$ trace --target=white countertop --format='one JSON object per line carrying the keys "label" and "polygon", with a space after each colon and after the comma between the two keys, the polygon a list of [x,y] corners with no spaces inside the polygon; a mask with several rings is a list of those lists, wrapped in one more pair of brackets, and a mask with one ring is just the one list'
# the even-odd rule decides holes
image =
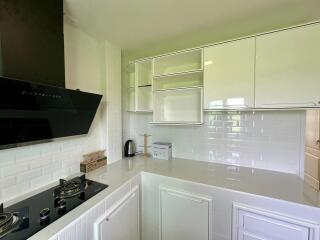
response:
{"label": "white countertop", "polygon": [[87,178],[110,185],[114,183],[119,184],[119,182],[124,182],[141,172],[146,172],[180,179],[202,184],[234,190],[248,193],[297,203],[316,207],[320,207],[320,194],[304,183],[297,175],[273,171],[213,163],[182,159],[174,159],[169,161],[163,160],[155,160],[151,158],[145,158],[137,156],[133,158],[127,158],[120,161],[87,174]]}
{"label": "white countertop", "polygon": [[136,156],[138,157],[124,159],[107,166],[98,169],[92,172],[87,174],[87,178],[96,181],[110,185],[109,187],[52,224],[29,239],[35,240],[48,238],[60,230],[69,223],[76,219],[89,209],[107,197],[112,192],[141,172],[145,172],[179,179],[207,185],[215,187],[224,188],[256,195],[273,198],[305,205],[316,207],[320,207],[319,193],[304,183],[297,175],[258,169],[254,169],[220,164],[181,159],[174,159],[169,161],[163,160],[157,160]]}

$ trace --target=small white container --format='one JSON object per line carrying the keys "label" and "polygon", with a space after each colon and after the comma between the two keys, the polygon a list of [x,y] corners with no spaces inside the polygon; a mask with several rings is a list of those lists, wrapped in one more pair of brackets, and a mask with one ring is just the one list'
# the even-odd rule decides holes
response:
{"label": "small white container", "polygon": [[172,157],[172,145],[171,143],[163,142],[156,142],[152,144],[153,158],[158,159],[166,160],[170,160]]}

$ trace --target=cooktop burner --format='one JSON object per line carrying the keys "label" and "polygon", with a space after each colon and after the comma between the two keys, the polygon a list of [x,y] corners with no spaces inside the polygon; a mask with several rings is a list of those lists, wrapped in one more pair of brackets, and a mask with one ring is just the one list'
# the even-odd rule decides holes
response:
{"label": "cooktop burner", "polygon": [[0,239],[4,238],[7,235],[13,232],[23,228],[28,225],[28,219],[21,215],[20,211],[21,212],[25,211],[26,210],[21,209],[17,212],[3,212],[3,204],[1,204],[0,207]]}
{"label": "cooktop burner", "polygon": [[24,240],[36,233],[81,204],[109,186],[86,179],[84,175],[68,180],[60,179],[60,184],[56,186],[15,204],[7,208],[3,209],[3,205],[0,205],[0,240]]}
{"label": "cooktop burner", "polygon": [[82,175],[81,177],[67,181],[62,179],[60,179],[60,183],[59,187],[56,188],[54,192],[54,197],[62,199],[74,197],[84,192],[88,186],[87,182],[85,178],[85,175]]}

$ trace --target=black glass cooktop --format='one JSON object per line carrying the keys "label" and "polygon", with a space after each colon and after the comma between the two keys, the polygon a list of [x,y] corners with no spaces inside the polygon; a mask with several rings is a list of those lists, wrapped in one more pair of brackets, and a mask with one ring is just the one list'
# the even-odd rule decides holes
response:
{"label": "black glass cooktop", "polygon": [[109,186],[93,181],[85,179],[85,175],[66,181],[67,180],[60,180],[60,184],[54,187],[4,209],[0,205],[0,240],[25,240],[50,224],[98,193]]}

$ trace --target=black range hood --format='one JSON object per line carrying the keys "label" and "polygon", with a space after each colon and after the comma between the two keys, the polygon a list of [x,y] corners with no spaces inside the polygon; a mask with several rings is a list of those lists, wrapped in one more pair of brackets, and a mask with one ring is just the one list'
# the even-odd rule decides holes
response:
{"label": "black range hood", "polygon": [[93,120],[102,97],[101,95],[72,90],[24,81],[0,77],[0,148],[7,148],[19,146],[36,142],[40,142],[55,138],[87,134]]}

